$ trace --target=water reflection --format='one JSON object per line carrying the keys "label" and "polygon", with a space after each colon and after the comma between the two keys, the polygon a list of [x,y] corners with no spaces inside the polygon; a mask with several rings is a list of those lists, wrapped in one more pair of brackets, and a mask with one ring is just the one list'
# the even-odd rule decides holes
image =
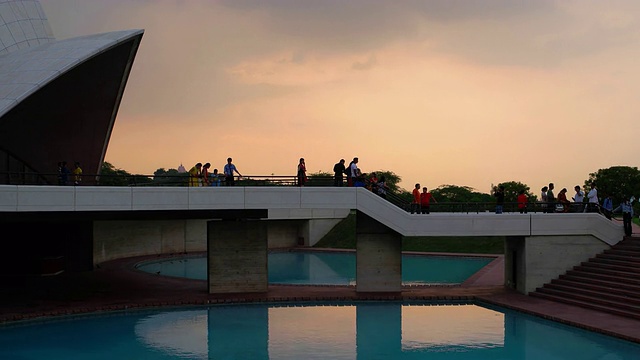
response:
{"label": "water reflection", "polygon": [[[268,256],[268,271],[269,283],[276,284],[356,285],[356,257],[354,253],[273,252]],[[402,281],[404,285],[421,284],[455,284],[462,283],[473,274],[494,259],[483,258],[444,256],[422,256],[402,255]],[[138,266],[138,269],[149,273],[203,280],[207,280],[207,257],[186,257],[145,263]]]}
{"label": "water reflection", "polygon": [[412,305],[390,302],[359,302],[347,305],[316,305],[279,306],[262,304],[213,306],[209,308],[197,308],[109,314],[105,316],[72,317],[51,321],[0,326],[0,359],[45,359],[49,360],[104,359],[382,359],[638,359],[640,344],[635,344],[509,311],[499,311],[475,305]]}

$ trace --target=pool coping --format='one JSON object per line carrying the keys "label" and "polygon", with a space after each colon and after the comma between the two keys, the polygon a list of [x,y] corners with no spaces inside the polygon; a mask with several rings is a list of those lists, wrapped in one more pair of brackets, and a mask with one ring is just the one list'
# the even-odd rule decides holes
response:
{"label": "pool coping", "polygon": [[[633,342],[640,343],[640,321],[593,310],[524,295],[504,287],[503,255],[489,255],[495,259],[459,286],[404,286],[399,293],[357,293],[354,286],[269,285],[267,293],[225,294],[208,294],[205,281],[157,276],[133,268],[139,262],[171,257],[179,254],[169,254],[119,259],[103,263],[93,271],[84,273],[63,273],[56,276],[34,277],[15,283],[3,281],[5,285],[0,290],[0,325],[40,319],[48,319],[60,316],[99,313],[123,310],[181,306],[255,302],[262,303],[284,302],[385,300],[394,301],[459,301],[482,302],[502,307]],[[473,257],[479,254],[466,254]]]}

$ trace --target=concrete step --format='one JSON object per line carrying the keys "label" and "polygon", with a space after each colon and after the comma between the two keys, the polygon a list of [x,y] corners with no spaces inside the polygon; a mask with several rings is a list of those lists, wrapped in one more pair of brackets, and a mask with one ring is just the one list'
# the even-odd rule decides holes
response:
{"label": "concrete step", "polygon": [[586,286],[593,285],[608,288],[624,290],[635,292],[640,292],[640,280],[635,284],[626,283],[618,281],[616,277],[602,278],[597,278],[588,274],[579,273],[581,274],[566,274],[560,275],[558,279],[553,279],[552,281],[566,280],[575,283],[580,283]]}
{"label": "concrete step", "polygon": [[551,284],[561,285],[575,288],[579,288],[602,293],[626,296],[640,300],[640,286],[636,286],[611,282],[600,281],[587,278],[571,278],[561,277],[558,279],[551,280]]}
{"label": "concrete step", "polygon": [[631,261],[619,259],[612,259],[599,257],[595,257],[588,260],[592,263],[605,264],[616,265],[626,267],[631,267],[631,268],[635,267],[640,268],[640,258],[636,261]]}
{"label": "concrete step", "polygon": [[639,245],[640,245],[640,237],[626,237],[626,235],[620,243],[622,244]]}
{"label": "concrete step", "polygon": [[640,274],[640,268],[626,266],[622,265],[618,265],[605,263],[600,263],[589,261],[585,262],[581,262],[581,266],[585,267],[589,267],[602,269],[613,270],[630,274],[635,273]]}
{"label": "concrete step", "polygon": [[625,255],[620,255],[610,254],[600,253],[602,254],[597,254],[595,258],[618,260],[630,262],[635,262],[640,263],[640,257],[637,257]]}
{"label": "concrete step", "polygon": [[572,276],[586,277],[601,280],[610,281],[628,284],[636,285],[640,285],[640,278],[634,274],[633,276],[627,277],[622,277],[618,276],[617,272],[612,272],[612,274],[598,272],[592,268],[587,271],[576,269],[567,271],[565,275]]}
{"label": "concrete step", "polygon": [[640,256],[640,254],[638,252],[626,250],[620,250],[613,248],[609,249],[607,249],[602,253],[607,254],[622,255],[627,256],[636,257]]}
{"label": "concrete step", "polygon": [[603,299],[598,296],[587,295],[564,290],[554,289],[546,287],[536,288],[536,293],[541,293],[553,295],[560,298],[569,299],[610,308],[615,308],[640,315],[640,305],[630,304],[626,302]]}
{"label": "concrete step", "polygon": [[544,285],[544,288],[553,289],[566,292],[571,294],[574,296],[581,295],[598,298],[600,301],[613,302],[621,302],[626,304],[640,306],[640,293],[636,294],[632,292],[631,295],[621,294],[605,289],[590,289],[579,285],[574,287],[572,284],[562,284],[553,282]]}
{"label": "concrete step", "polygon": [[623,243],[622,242],[617,244],[612,247],[613,249],[618,250],[631,251],[640,253],[640,245],[631,244]]}
{"label": "concrete step", "polygon": [[640,320],[640,313],[632,311],[628,311],[621,309],[613,307],[586,302],[573,299],[564,298],[564,297],[546,293],[532,292],[530,296],[541,298],[553,301],[560,302],[572,305],[590,309],[608,313],[621,316],[630,318],[634,318]]}
{"label": "concrete step", "polygon": [[617,277],[621,279],[634,279],[638,278],[638,274],[635,273],[616,270],[601,268],[603,267],[583,266],[576,266],[573,270],[581,271],[594,274],[600,274],[611,275]]}

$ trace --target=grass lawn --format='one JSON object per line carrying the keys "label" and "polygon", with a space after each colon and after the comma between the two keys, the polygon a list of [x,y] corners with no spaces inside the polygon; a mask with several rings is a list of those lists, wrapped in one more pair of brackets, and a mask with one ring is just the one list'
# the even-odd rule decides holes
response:
{"label": "grass lawn", "polygon": [[[486,254],[504,254],[504,237],[403,237],[402,251],[436,252],[467,253]],[[317,248],[328,248],[355,249],[356,245],[355,233],[356,221],[356,215],[352,214],[348,216],[337,225],[314,246]]]}

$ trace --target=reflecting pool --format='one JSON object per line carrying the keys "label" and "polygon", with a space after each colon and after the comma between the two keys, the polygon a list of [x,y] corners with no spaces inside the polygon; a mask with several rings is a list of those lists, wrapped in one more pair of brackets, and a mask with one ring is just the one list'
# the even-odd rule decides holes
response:
{"label": "reflecting pool", "polygon": [[121,313],[98,316],[67,317],[57,320],[34,322],[0,327],[0,359],[151,359],[436,359],[638,359],[640,345],[552,322],[513,311],[471,304],[445,305],[393,302],[355,302],[343,304],[326,303],[222,305]]}
{"label": "reflecting pool", "polygon": [[[356,279],[356,253],[326,252],[297,252],[273,252],[268,254],[268,272],[269,282],[273,284],[335,285],[355,285]],[[444,256],[402,255],[402,281],[404,285],[453,284],[460,284],[494,259],[488,257]],[[207,259],[203,256],[166,259],[159,261],[148,262],[138,265],[138,269],[149,273],[205,280],[207,279]]]}

